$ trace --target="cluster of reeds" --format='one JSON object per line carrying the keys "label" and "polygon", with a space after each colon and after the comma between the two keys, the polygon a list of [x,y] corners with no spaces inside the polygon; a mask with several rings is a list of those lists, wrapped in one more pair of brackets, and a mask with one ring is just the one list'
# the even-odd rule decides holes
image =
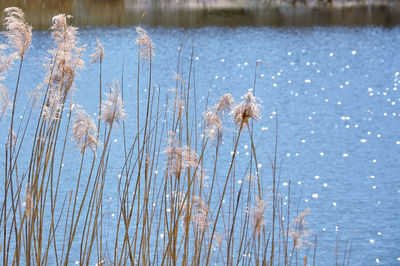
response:
{"label": "cluster of reeds", "polygon": [[[32,30],[25,22],[23,12],[17,8],[8,8],[5,24],[10,47],[0,46],[0,79],[15,60],[19,61],[18,78],[10,94],[6,87],[0,84],[0,106],[2,129],[8,122],[8,135],[1,158],[1,169],[4,174],[0,224],[1,235],[0,248],[3,265],[37,264],[67,265],[71,263],[109,265],[141,264],[145,265],[178,264],[186,265],[231,264],[282,265],[315,263],[316,241],[312,246],[306,220],[309,208],[303,212],[291,207],[293,199],[290,190],[282,192],[279,186],[278,139],[278,121],[276,116],[276,133],[272,156],[262,152],[262,161],[271,166],[260,170],[260,158],[252,122],[261,119],[261,108],[252,92],[244,94],[242,103],[237,104],[229,93],[214,104],[207,104],[206,110],[198,110],[194,66],[192,59],[187,69],[182,69],[183,40],[178,54],[175,89],[164,96],[152,81],[153,58],[155,54],[154,44],[145,29],[136,26],[138,47],[136,116],[131,116],[137,132],[126,131],[127,115],[124,107],[123,82],[114,81],[107,89],[102,86],[102,65],[107,60],[102,43],[98,41],[91,58],[93,64],[99,64],[98,107],[98,120],[94,119],[70,96],[76,74],[85,65],[82,56],[86,47],[78,44],[77,29],[68,24],[69,16],[61,14],[54,17],[51,29],[54,46],[49,52],[46,78],[30,97],[28,107],[19,107],[19,81],[23,71],[23,63],[30,46]],[[122,133],[123,147],[119,181],[112,183],[112,189],[118,198],[111,232],[105,233],[105,224],[109,218],[104,199],[104,192],[112,156],[110,139],[115,128]],[[76,147],[80,163],[71,167],[75,181],[66,181],[64,166],[67,145],[72,142]],[[245,141],[251,143],[248,162],[237,161],[238,146]],[[23,110],[23,118],[16,122],[15,115]],[[231,153],[229,160],[221,158],[221,153]],[[29,158],[19,156],[22,150],[29,153]],[[224,124],[231,124],[232,131],[224,130]],[[231,143],[228,152],[222,142]]]}

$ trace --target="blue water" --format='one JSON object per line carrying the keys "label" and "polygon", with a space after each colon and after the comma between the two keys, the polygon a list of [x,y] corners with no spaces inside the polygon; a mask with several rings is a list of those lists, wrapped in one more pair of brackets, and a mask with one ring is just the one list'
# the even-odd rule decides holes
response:
{"label": "blue water", "polygon": [[[242,27],[238,28],[224,28],[210,27],[197,29],[146,28],[155,45],[156,55],[153,62],[153,81],[164,93],[175,86],[174,74],[181,40],[188,35],[183,47],[184,69],[188,69],[192,45],[194,52],[196,88],[199,110],[205,106],[211,79],[210,103],[214,104],[219,97],[226,93],[231,93],[237,101],[249,90],[253,90],[262,105],[262,120],[254,123],[261,166],[268,173],[268,156],[273,154],[275,134],[275,118],[278,113],[279,135],[278,157],[281,162],[280,185],[283,191],[290,180],[297,196],[301,195],[301,208],[311,207],[308,228],[318,235],[317,264],[324,265],[333,263],[337,236],[341,239],[339,249],[342,256],[346,242],[351,243],[351,265],[391,265],[400,264],[400,92],[400,28],[359,27],[267,28]],[[73,99],[94,115],[97,109],[98,65],[89,65],[89,55],[92,51],[97,38],[104,44],[106,56],[103,66],[103,82],[111,84],[113,79],[121,79],[121,71],[124,64],[124,95],[128,115],[127,126],[135,128],[137,49],[135,43],[136,33],[134,27],[126,28],[102,28],[84,29],[80,31],[80,42],[87,44],[85,56],[86,67],[76,79]],[[41,66],[52,43],[48,32],[35,32],[31,49],[25,61],[21,87],[28,92],[43,81],[45,69]],[[112,157],[117,159],[123,156],[120,151],[122,147],[120,127],[113,136]],[[110,229],[113,223],[112,208],[118,206],[114,191],[111,185],[104,193],[110,207]],[[238,160],[249,158],[250,144],[242,142],[238,150]],[[122,165],[110,165],[109,183],[118,182],[117,173]],[[16,69],[8,73],[6,84],[11,88],[15,81]],[[68,159],[72,160],[80,154],[70,148],[65,164],[68,170]],[[66,184],[73,183],[73,173],[65,170]],[[256,60],[262,60],[256,71],[256,87],[253,86]],[[229,162],[230,154],[222,155],[221,164]],[[270,181],[265,180],[265,192],[271,189]],[[1,130],[3,140],[6,132]],[[43,69],[39,76],[37,69]]]}

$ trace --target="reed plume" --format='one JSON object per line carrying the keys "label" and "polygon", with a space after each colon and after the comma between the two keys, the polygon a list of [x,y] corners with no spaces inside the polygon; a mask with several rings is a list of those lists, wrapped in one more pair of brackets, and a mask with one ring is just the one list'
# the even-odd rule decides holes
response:
{"label": "reed plume", "polygon": [[222,137],[222,122],[219,115],[213,110],[209,110],[203,114],[203,119],[205,126],[205,135],[211,139],[216,139],[219,141]]}
{"label": "reed plume", "polygon": [[50,50],[51,59],[49,65],[50,70],[46,81],[50,83],[53,87],[63,91],[65,95],[66,95],[72,86],[76,74],[76,70],[84,68],[84,62],[81,57],[85,47],[78,47],[77,28],[72,26],[68,25],[67,20],[72,17],[64,14],[60,14],[53,17],[53,24],[51,28],[52,32],[51,36],[54,40],[56,47]]}
{"label": "reed plume", "polygon": [[0,122],[6,113],[12,106],[10,99],[9,91],[8,90],[6,86],[0,83]]}
{"label": "reed plume", "polygon": [[0,44],[0,81],[4,81],[5,77],[5,74],[9,67],[13,64],[15,57],[16,54],[5,55],[4,50],[6,50],[8,45]]}
{"label": "reed plume", "polygon": [[309,230],[305,229],[305,228],[307,224],[306,218],[310,213],[310,208],[306,208],[305,210],[293,219],[293,224],[291,228],[290,233],[292,238],[293,244],[295,248],[302,248],[307,246],[311,246],[311,244],[307,239],[311,233],[313,231]]}
{"label": "reed plume", "polygon": [[58,90],[52,90],[49,95],[48,97],[48,101],[43,107],[42,117],[47,120],[50,121],[57,120],[59,117],[63,104],[62,99],[63,99],[62,94],[62,92]]}
{"label": "reed plume", "polygon": [[254,230],[254,235],[258,236],[260,233],[262,228],[265,224],[265,210],[268,203],[266,200],[263,200],[259,198],[257,198],[255,202],[255,204],[249,211],[250,215],[250,219],[252,223]]}
{"label": "reed plume", "polygon": [[225,112],[230,112],[235,102],[231,94],[228,93],[228,94],[223,95],[220,99],[219,103],[215,106],[216,111],[223,114]]}
{"label": "reed plume", "polygon": [[18,139],[18,138],[17,134],[13,131],[12,131],[8,138],[8,144],[9,142],[11,146],[14,147],[16,146]]}
{"label": "reed plume", "polygon": [[234,100],[231,94],[224,94],[220,99],[219,103],[214,106],[211,110],[206,111],[203,115],[203,121],[205,125],[205,134],[212,139],[218,138],[219,140],[222,136],[222,122],[225,112],[229,112],[234,104]]}
{"label": "reed plume", "polygon": [[210,223],[208,215],[209,211],[209,209],[206,203],[205,203],[201,197],[195,196],[193,199],[193,203],[194,213],[192,216],[192,221],[197,229],[203,232],[207,230]]}
{"label": "reed plume", "polygon": [[102,112],[102,117],[104,121],[110,124],[114,122],[120,123],[118,122],[123,121],[124,121],[126,117],[126,113],[124,108],[124,104],[121,97],[120,92],[119,84],[117,80],[115,80],[113,85],[110,89],[110,93],[106,95],[106,99],[103,101],[102,106],[103,114]]}
{"label": "reed plume", "polygon": [[153,58],[155,55],[154,47],[153,43],[146,30],[139,26],[137,26],[136,29],[138,35],[136,39],[136,43],[139,47],[139,56],[143,61],[143,63],[150,62],[151,62]]}
{"label": "reed plume", "polygon": [[94,53],[90,55],[91,60],[91,64],[98,63],[102,63],[104,59],[105,55],[104,48],[101,42],[97,38],[96,43],[95,51]]}
{"label": "reed plume", "polygon": [[32,27],[25,22],[25,17],[24,13],[20,8],[14,7],[10,7],[3,10],[6,14],[5,23],[6,35],[8,39],[10,44],[16,49],[20,58],[23,59],[28,50],[29,50],[32,38]]}
{"label": "reed plume", "polygon": [[245,181],[246,181],[250,183],[251,184],[255,183],[258,179],[257,175],[255,175],[251,173],[250,173],[246,176]]}
{"label": "reed plume", "polygon": [[92,117],[85,111],[79,106],[75,112],[75,117],[72,128],[73,134],[73,139],[76,143],[76,147],[80,150],[81,153],[84,153],[87,147],[89,147],[95,155],[99,143],[97,136],[97,128]]}
{"label": "reed plume", "polygon": [[29,183],[26,185],[25,200],[25,209],[24,213],[26,217],[30,217],[32,212],[32,194]]}
{"label": "reed plume", "polygon": [[215,233],[214,235],[214,239],[216,243],[216,246],[219,248],[221,248],[222,244],[223,239],[224,241],[223,235],[222,237],[219,233]]}
{"label": "reed plume", "polygon": [[165,150],[166,155],[167,153],[167,158],[169,167],[169,171],[170,173],[176,175],[174,176],[179,176],[182,170],[183,154],[183,150],[177,143],[176,137],[174,132],[169,132],[168,134],[169,136],[167,140],[168,144],[166,149]]}
{"label": "reed plume", "polygon": [[261,119],[261,115],[260,110],[261,106],[260,105],[256,103],[256,99],[252,92],[249,92],[244,95],[244,101],[238,105],[234,107],[231,113],[233,117],[236,124],[239,125],[242,123],[248,125],[249,119],[259,120]]}
{"label": "reed plume", "polygon": [[183,168],[196,167],[198,162],[198,157],[197,153],[193,150],[192,150],[190,146],[184,146],[182,150],[182,160],[183,158],[182,166]]}
{"label": "reed plume", "polygon": [[174,77],[176,80],[181,82],[184,87],[186,86],[185,80],[184,79],[182,75],[178,73],[174,72]]}
{"label": "reed plume", "polygon": [[179,142],[176,138],[175,132],[170,131],[168,134],[167,143],[167,147],[164,152],[167,154],[167,159],[170,173],[176,175],[174,176],[179,176],[182,170],[186,169],[190,167],[196,167],[198,163],[198,157],[197,153],[188,146],[181,146]]}

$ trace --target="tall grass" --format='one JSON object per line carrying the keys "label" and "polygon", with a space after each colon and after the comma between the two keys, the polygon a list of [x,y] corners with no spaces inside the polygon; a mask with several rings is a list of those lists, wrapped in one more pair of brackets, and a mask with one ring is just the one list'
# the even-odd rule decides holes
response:
{"label": "tall grass", "polygon": [[[3,265],[36,264],[68,265],[76,261],[85,265],[122,265],[129,264],[160,265],[239,264],[272,265],[315,264],[317,238],[312,246],[306,220],[309,210],[300,211],[291,191],[282,191],[279,185],[278,117],[276,115],[274,152],[270,155],[256,149],[260,140],[254,139],[253,121],[261,119],[261,108],[252,92],[246,92],[241,103],[236,104],[229,93],[213,103],[208,94],[206,110],[197,110],[195,61],[190,60],[187,69],[183,69],[184,38],[180,46],[176,69],[176,88],[164,98],[160,88],[153,85],[152,73],[155,50],[151,38],[143,28],[137,26],[138,64],[136,70],[122,70],[121,82],[115,81],[106,89],[102,87],[102,65],[108,63],[102,44],[98,40],[91,62],[99,65],[98,112],[100,118],[96,121],[70,96],[76,74],[84,65],[82,58],[86,48],[78,45],[77,29],[68,24],[69,16],[61,15],[53,17],[52,36],[55,46],[50,49],[46,77],[42,85],[30,99],[23,118],[17,122],[13,117],[23,109],[19,104],[19,79],[24,74],[23,61],[30,45],[31,27],[25,23],[23,13],[19,8],[8,9],[6,27],[11,47],[0,46],[0,78],[15,58],[19,60],[18,78],[11,99],[5,86],[1,85],[1,123],[8,124],[9,131],[3,152],[4,177],[0,224],[3,237],[0,246]],[[119,179],[112,188],[119,197],[111,232],[106,229],[108,208],[103,198],[112,160],[111,135],[122,127],[123,139],[122,166],[119,170]],[[128,116],[136,126],[136,132],[125,130],[128,117],[123,104],[124,72],[137,77],[137,112]],[[65,194],[65,176],[63,166],[66,159],[67,146],[72,142],[76,146],[79,163],[70,167],[76,177]],[[238,146],[245,141],[251,143],[249,162],[237,161]],[[29,151],[30,159],[19,157],[21,150]],[[269,169],[259,168],[260,161],[267,161]],[[221,145],[223,141],[231,144],[228,151]],[[230,124],[234,131],[224,130],[225,124]],[[197,121],[201,116],[201,127]],[[26,134],[30,129],[34,134]]]}

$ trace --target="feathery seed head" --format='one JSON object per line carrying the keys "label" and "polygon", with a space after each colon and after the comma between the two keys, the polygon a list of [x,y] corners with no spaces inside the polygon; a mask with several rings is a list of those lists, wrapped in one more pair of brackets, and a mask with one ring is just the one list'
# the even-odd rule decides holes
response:
{"label": "feathery seed head", "polygon": [[208,176],[206,175],[207,169],[202,168],[200,164],[196,165],[198,166],[198,170],[196,172],[196,178],[200,184],[204,185],[207,184],[206,178],[207,180]]}
{"label": "feathery seed head", "polygon": [[222,242],[224,239],[219,233],[215,233],[214,238],[216,242],[217,247],[220,248],[221,248]]}
{"label": "feathery seed head", "polygon": [[184,102],[181,100],[180,99],[177,103],[176,110],[177,108],[176,112],[177,110],[177,119],[178,121],[181,120],[184,109]]}
{"label": "feathery seed head", "polygon": [[[16,53],[6,56],[3,50],[7,49],[7,45],[0,44],[0,82],[4,80],[5,76],[4,78],[5,73],[10,66],[13,62],[16,56]],[[0,83],[0,122],[6,113],[12,106],[8,89],[7,88],[4,84]]]}
{"label": "feathery seed head", "polygon": [[193,199],[193,207],[194,212],[192,216],[192,221],[198,230],[203,231],[207,230],[208,226],[210,223],[208,217],[209,209],[207,205],[203,200],[203,199],[197,196],[196,195]]}
{"label": "feathery seed head", "polygon": [[104,49],[104,48],[101,42],[97,39],[96,42],[95,53],[91,55],[90,56],[91,60],[91,64],[98,63],[98,62],[101,63],[103,62],[105,56]]}
{"label": "feathery seed head", "polygon": [[306,246],[311,246],[311,244],[307,239],[311,233],[313,231],[309,230],[306,230],[305,227],[307,225],[306,218],[310,213],[310,208],[306,208],[303,212],[293,219],[293,224],[291,227],[290,232],[294,246],[297,248],[302,248]]}
{"label": "feathery seed head", "polygon": [[255,206],[252,207],[249,212],[251,217],[250,218],[253,225],[255,235],[259,235],[263,226],[265,225],[265,210],[268,203],[266,200],[262,200],[258,198],[257,200],[256,198]]}
{"label": "feathery seed head", "polygon": [[106,98],[103,102],[102,105],[102,110],[104,110],[102,114],[102,117],[104,121],[110,124],[114,122],[118,123],[125,120],[126,114],[124,107],[124,104],[121,97],[120,92],[119,84],[117,80],[114,81],[114,86],[110,87],[110,93],[106,94]]}
{"label": "feathery seed head", "polygon": [[8,141],[10,142],[11,140],[11,145],[15,147],[17,143],[18,139],[18,138],[17,134],[13,131],[11,133],[11,137],[9,134]]}
{"label": "feathery seed head", "polygon": [[16,53],[13,53],[7,56],[6,54],[5,56],[4,50],[7,49],[7,45],[1,44],[0,45],[0,81],[4,81],[4,77],[5,73],[10,66],[11,66],[14,61],[14,60],[16,57]]}
{"label": "feathery seed head", "polygon": [[169,131],[167,141],[167,146],[164,152],[167,154],[168,167],[170,173],[176,176],[179,176],[182,170],[191,167],[196,167],[198,163],[198,157],[197,153],[187,146],[182,147],[179,142],[176,138],[175,132]]}
{"label": "feathery seed head", "polygon": [[297,227],[299,227],[299,229],[304,229],[307,223],[308,222],[304,219],[310,214],[310,208],[306,208],[305,210],[296,217],[295,217],[294,221]]}
{"label": "feathery seed head", "polygon": [[151,168],[152,164],[152,161],[149,153],[146,152],[145,159],[145,164],[147,168]]}
{"label": "feathery seed head", "polygon": [[209,110],[203,114],[203,119],[205,126],[205,132],[209,138],[213,139],[221,137],[222,127],[222,122],[220,117],[217,112],[213,110]]}
{"label": "feathery seed head", "polygon": [[256,97],[251,93],[253,92],[249,92],[244,95],[244,101],[238,105],[234,107],[231,113],[233,116],[234,120],[237,125],[242,123],[244,124],[248,124],[248,120],[251,119],[259,120],[261,119],[261,115],[260,110],[261,106],[260,105],[256,103]]}
{"label": "feathery seed head", "polygon": [[43,108],[43,110],[42,115],[44,119],[51,121],[58,119],[60,114],[61,109],[63,105],[63,97],[60,91],[58,90],[50,90],[47,102]]}
{"label": "feathery seed head", "polygon": [[67,20],[72,17],[64,14],[60,14],[53,17],[53,24],[51,28],[52,32],[51,36],[54,40],[56,47],[49,51],[52,58],[48,64],[50,70],[46,79],[52,86],[64,91],[66,95],[72,86],[76,74],[76,70],[84,68],[84,62],[81,57],[84,50],[84,47],[78,47],[77,32],[77,28],[68,25]]}
{"label": "feathery seed head", "polygon": [[10,44],[18,51],[18,56],[22,59],[29,49],[30,47],[32,36],[32,27],[25,22],[25,17],[24,13],[20,8],[14,7],[10,7],[3,10],[6,14],[5,22],[6,34]]}
{"label": "feathery seed head", "polygon": [[255,180],[256,182],[258,178],[257,175],[251,174],[250,173],[246,176],[245,181],[246,181],[250,183],[251,184],[255,183]]}
{"label": "feathery seed head", "polygon": [[96,153],[97,147],[99,143],[97,136],[97,128],[92,117],[79,106],[75,113],[75,117],[74,122],[72,127],[73,133],[73,140],[76,141],[76,145],[82,154],[88,146],[95,155]]}
{"label": "feathery seed head", "polygon": [[25,213],[26,217],[30,217],[32,212],[32,191],[31,193],[29,182],[26,186],[25,199]]}
{"label": "feathery seed head", "polygon": [[168,133],[167,142],[167,146],[164,152],[167,154],[167,157],[169,172],[178,176],[180,174],[182,167],[182,148],[177,145],[176,135],[173,131],[169,131]]}
{"label": "feathery seed head", "polygon": [[64,47],[66,48],[67,46],[74,45],[76,44],[76,40],[77,28],[75,27],[69,26],[67,20],[71,18],[72,18],[72,15],[58,14],[52,18],[52,25],[50,29],[52,30],[52,37],[59,48]]}
{"label": "feathery seed head", "polygon": [[197,153],[187,146],[185,146],[183,147],[182,156],[183,158],[182,167],[187,168],[192,167],[196,167],[198,162],[198,157]]}
{"label": "feathery seed head", "polygon": [[231,109],[235,102],[231,94],[228,93],[228,94],[223,95],[220,99],[220,100],[219,104],[215,107],[217,111],[222,113],[224,112],[231,111]]}
{"label": "feathery seed head", "polygon": [[183,156],[181,147],[172,145],[173,146],[168,146],[165,151],[165,152],[167,155],[168,160],[169,170],[170,173],[176,175],[174,176],[179,176],[182,170]]}
{"label": "feathery seed head", "polygon": [[203,118],[206,128],[209,129],[215,128],[219,130],[220,132],[222,129],[222,122],[220,116],[213,110],[208,110],[210,111],[206,111],[203,115]]}
{"label": "feathery seed head", "polygon": [[168,146],[171,146],[175,144],[176,138],[176,133],[172,131],[168,131],[167,134],[168,135],[167,140]]}
{"label": "feathery seed head", "polygon": [[185,81],[182,75],[178,73],[174,72],[174,78],[182,83],[182,84],[185,88]]}
{"label": "feathery seed head", "polygon": [[51,82],[52,85],[60,90],[64,91],[64,94],[67,94],[71,88],[73,84],[75,76],[75,72],[71,65],[69,64],[64,60],[58,62],[55,70],[52,77]]}
{"label": "feathery seed head", "polygon": [[234,104],[234,100],[231,94],[224,94],[220,99],[219,103],[214,106],[211,110],[207,111],[203,114],[203,119],[205,126],[205,132],[209,138],[213,139],[217,138],[219,141],[222,137],[222,120],[224,116],[224,111],[230,111],[233,104]]}
{"label": "feathery seed head", "polygon": [[151,62],[155,54],[153,43],[146,30],[139,26],[136,26],[136,31],[138,35],[136,39],[136,43],[139,47],[139,56],[143,61],[143,63],[147,62]]}
{"label": "feathery seed head", "polygon": [[8,89],[4,85],[0,83],[0,122],[6,113],[12,106],[10,99],[9,93]]}

